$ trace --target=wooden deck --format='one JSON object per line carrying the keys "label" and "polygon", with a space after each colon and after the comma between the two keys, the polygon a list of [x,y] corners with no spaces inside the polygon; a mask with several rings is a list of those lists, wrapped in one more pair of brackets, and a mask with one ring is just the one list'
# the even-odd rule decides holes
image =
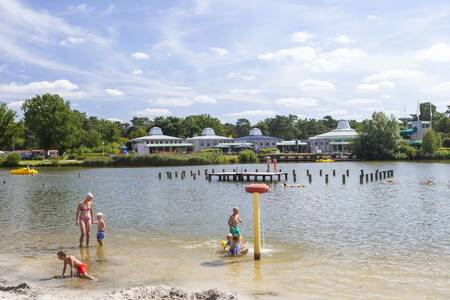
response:
{"label": "wooden deck", "polygon": [[222,172],[220,173],[210,173],[207,175],[210,182],[213,177],[217,177],[219,181],[267,181],[271,182],[275,179],[279,181],[288,179],[288,172]]}

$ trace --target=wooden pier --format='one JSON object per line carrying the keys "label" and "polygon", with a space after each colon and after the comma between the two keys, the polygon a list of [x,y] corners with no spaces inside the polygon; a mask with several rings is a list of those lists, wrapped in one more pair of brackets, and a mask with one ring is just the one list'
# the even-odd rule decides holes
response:
{"label": "wooden pier", "polygon": [[275,179],[279,181],[288,179],[288,172],[224,172],[220,173],[210,173],[207,175],[210,182],[213,177],[217,177],[219,181],[248,181],[246,182],[255,181],[267,181],[271,182]]}

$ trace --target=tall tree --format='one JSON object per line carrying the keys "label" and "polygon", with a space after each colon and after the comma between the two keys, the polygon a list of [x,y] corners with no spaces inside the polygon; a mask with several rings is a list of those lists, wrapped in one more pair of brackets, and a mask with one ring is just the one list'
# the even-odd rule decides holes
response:
{"label": "tall tree", "polygon": [[423,149],[424,153],[429,154],[433,154],[440,146],[440,142],[441,142],[439,137],[433,129],[428,129],[424,135],[423,137],[422,144]]}
{"label": "tall tree", "polygon": [[235,129],[237,137],[247,136],[248,135],[251,128],[251,124],[249,120],[244,118],[241,118],[237,120],[235,127]]}
{"label": "tall tree", "polygon": [[360,158],[371,159],[389,159],[393,157],[397,150],[398,146],[398,141],[400,140],[399,131],[399,126],[397,121],[393,116],[389,118],[382,112],[374,112],[371,119],[363,121],[359,130],[359,137],[355,143],[355,151]]}
{"label": "tall tree", "polygon": [[[6,103],[0,102],[0,149],[11,149],[14,143],[17,143],[21,137],[17,134],[24,133],[20,131],[20,124],[15,123],[16,112],[8,107]],[[17,139],[17,141],[14,140]]]}
{"label": "tall tree", "polygon": [[63,152],[67,149],[72,148],[77,148],[81,139],[81,125],[79,124],[76,116],[70,108],[70,103],[58,95],[45,94],[41,96],[39,95],[25,101],[22,107],[24,114],[24,122],[27,129],[36,139],[40,147],[47,149],[55,148]]}

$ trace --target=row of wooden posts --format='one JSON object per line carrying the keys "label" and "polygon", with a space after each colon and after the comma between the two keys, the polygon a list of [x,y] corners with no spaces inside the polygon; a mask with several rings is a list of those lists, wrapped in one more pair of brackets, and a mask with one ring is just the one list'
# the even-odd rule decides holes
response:
{"label": "row of wooden posts", "polygon": [[[384,171],[377,170],[373,173],[367,173],[363,170],[360,170],[360,184],[367,183],[393,177],[395,172],[392,170],[382,170]],[[244,181],[245,175],[248,182],[250,180],[250,176],[248,176],[247,169],[242,169],[238,171],[234,168],[232,172],[219,176],[219,181],[227,181],[231,180],[236,181]],[[182,171],[166,172],[166,179],[180,178],[183,179],[186,177],[186,171]],[[201,176],[201,170],[190,170],[190,176],[195,180]],[[287,181],[288,173],[278,170],[273,176],[278,176],[278,181],[280,181],[283,175]],[[345,173],[341,175],[341,180],[342,184],[346,184],[347,177],[351,176],[348,168]],[[329,183],[329,174],[325,174],[321,168],[319,171],[320,178],[324,176],[326,185]],[[204,173],[205,179],[211,181],[211,177],[208,169],[204,169]],[[312,175],[309,169],[307,169],[306,174],[309,183],[312,183]],[[292,170],[293,181],[297,183],[297,174],[296,169]],[[336,170],[332,169],[332,176],[336,178]],[[163,172],[159,172],[158,177],[161,181]],[[257,179],[254,175],[258,173],[258,169],[256,169],[252,176]],[[215,172],[215,168],[210,171],[213,175]],[[265,180],[264,175],[260,174],[264,182]],[[221,172],[226,173],[225,168]],[[273,177],[269,176],[271,182]]]}

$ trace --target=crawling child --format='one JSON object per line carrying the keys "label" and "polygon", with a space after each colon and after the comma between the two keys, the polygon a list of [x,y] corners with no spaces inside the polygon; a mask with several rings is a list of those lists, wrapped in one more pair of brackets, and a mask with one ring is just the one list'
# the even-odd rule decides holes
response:
{"label": "crawling child", "polygon": [[101,247],[102,245],[103,247],[103,239],[105,238],[106,226],[104,219],[103,213],[99,212],[96,216],[97,220],[97,241]]}
{"label": "crawling child", "polygon": [[82,262],[74,257],[75,256],[67,255],[67,254],[65,250],[61,250],[56,253],[58,254],[57,255],[58,259],[63,261],[64,263],[63,271],[62,273],[62,277],[64,277],[66,270],[66,269],[69,264],[70,268],[70,276],[73,277],[73,268],[76,268],[77,272],[77,275],[81,278],[89,279],[91,280],[95,280],[95,278],[87,273],[87,266]]}

